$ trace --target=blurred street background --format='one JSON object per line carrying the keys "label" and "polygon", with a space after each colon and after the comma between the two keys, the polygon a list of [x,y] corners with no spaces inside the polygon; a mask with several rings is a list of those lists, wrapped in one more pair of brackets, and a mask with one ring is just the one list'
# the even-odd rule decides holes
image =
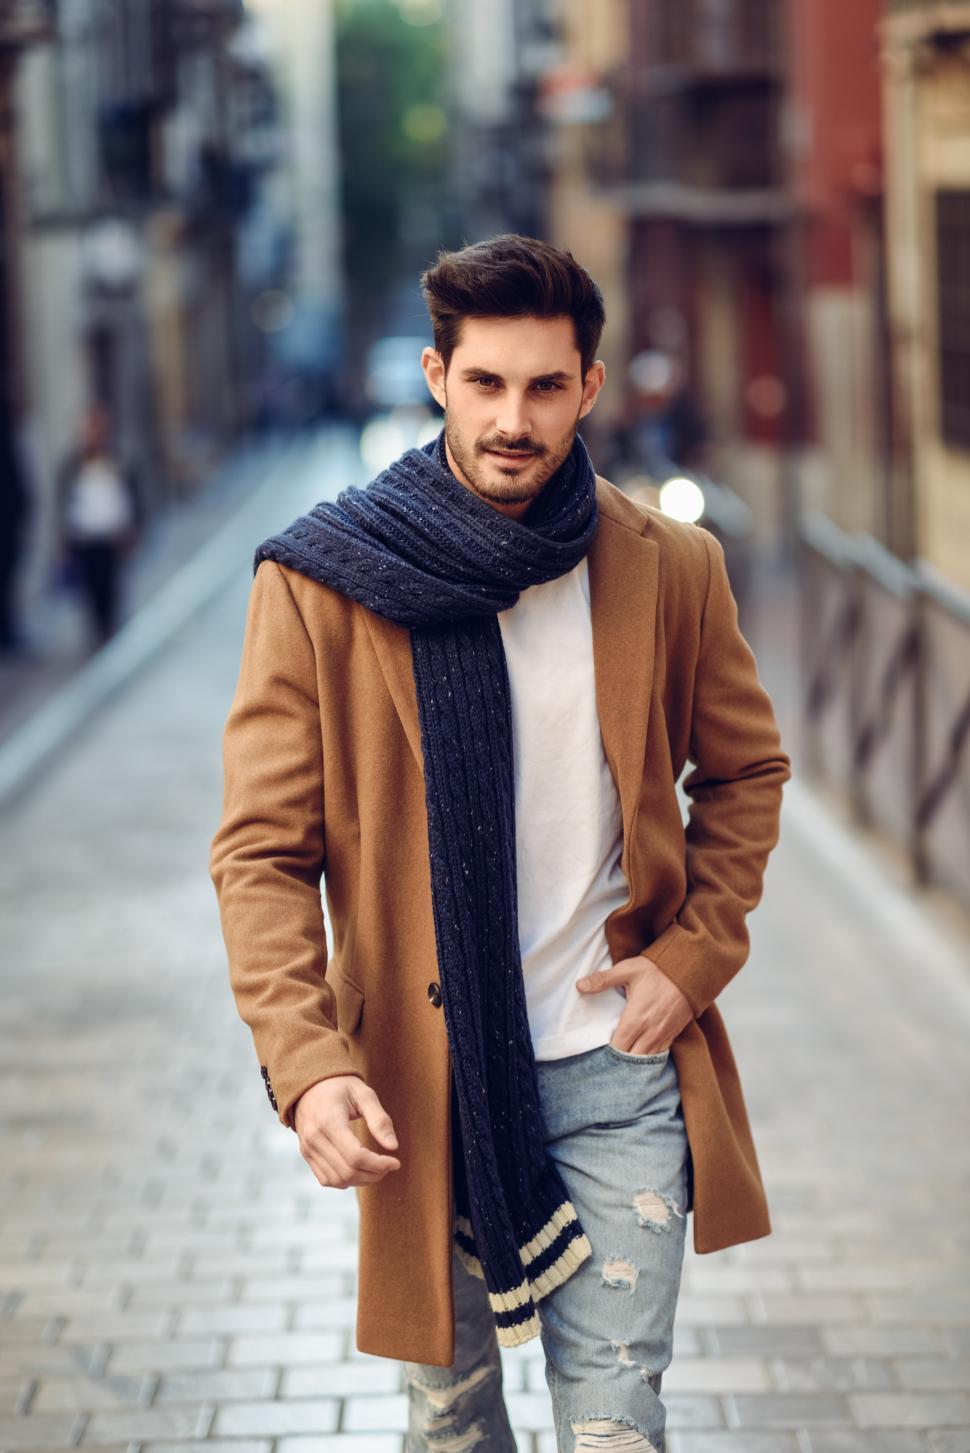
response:
{"label": "blurred street background", "polygon": [[[629,493],[715,532],[794,767],[745,969],[722,996],[772,1208],[773,1235],[708,1257],[687,1253],[673,1365],[664,1379],[672,1453],[970,1453],[970,0],[0,0],[0,1453],[95,1445],[112,1453],[402,1453],[407,1411],[397,1364],[355,1351],[355,1196],[321,1188],[268,1108],[248,1032],[235,1015],[207,860],[221,805],[221,733],[235,682],[255,544],[441,427],[418,362],[432,336],[416,280],[438,250],[511,230],[551,239],[590,269],[606,295],[605,388],[581,431],[599,471]],[[538,1342],[502,1356],[521,1453],[555,1450]]]}

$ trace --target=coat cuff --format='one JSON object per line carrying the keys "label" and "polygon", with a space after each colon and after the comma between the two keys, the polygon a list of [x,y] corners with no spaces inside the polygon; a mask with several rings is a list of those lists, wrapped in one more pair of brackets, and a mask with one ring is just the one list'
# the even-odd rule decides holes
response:
{"label": "coat cuff", "polygon": [[640,951],[641,955],[651,960],[676,986],[687,1000],[696,1019],[706,1010],[742,965],[738,963],[729,966],[708,940],[699,941],[698,936],[674,921],[656,938]]}
{"label": "coat cuff", "polygon": [[295,1132],[293,1113],[297,1102],[304,1092],[319,1081],[340,1075],[354,1075],[363,1080],[363,1072],[354,1064],[347,1036],[334,1030],[324,1043],[306,1047],[304,1051],[295,1055],[287,1053],[284,1062],[268,1073],[267,1088],[272,1090],[275,1100],[275,1107],[280,1123]]}

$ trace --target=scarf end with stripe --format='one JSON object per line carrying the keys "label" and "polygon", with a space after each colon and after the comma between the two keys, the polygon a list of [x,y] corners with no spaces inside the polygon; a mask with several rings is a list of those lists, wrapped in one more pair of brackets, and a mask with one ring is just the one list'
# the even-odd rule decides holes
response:
{"label": "scarf end with stripe", "polygon": [[[532,1339],[540,1334],[540,1323],[535,1304],[569,1278],[592,1254],[592,1248],[571,1202],[565,1201],[535,1236],[518,1250],[526,1275],[519,1285],[508,1290],[488,1293],[490,1306],[496,1320],[496,1335],[500,1346],[514,1347]],[[454,1243],[459,1260],[468,1272],[484,1280],[484,1270],[475,1250],[473,1227],[469,1219],[459,1214],[454,1221]],[[531,1274],[527,1269],[535,1263],[535,1269]]]}

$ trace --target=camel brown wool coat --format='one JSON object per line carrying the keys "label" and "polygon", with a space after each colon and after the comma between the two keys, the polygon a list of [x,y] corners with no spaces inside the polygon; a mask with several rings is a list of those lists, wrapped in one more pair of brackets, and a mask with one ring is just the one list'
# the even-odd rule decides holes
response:
{"label": "camel brown wool coat", "polygon": [[[401,1169],[357,1190],[360,1212],[357,1348],[375,1355],[445,1366],[453,1361],[450,1061],[438,984],[419,721],[408,630],[284,565],[264,560],[251,585],[239,677],[224,733],[224,809],[211,849],[211,864],[237,1010],[250,1029],[270,1100],[284,1126],[301,1092],[325,1077],[357,1072],[375,1089],[396,1128]],[[782,784],[791,775],[771,704],[741,631],[720,545],[709,531],[640,506],[598,475],[600,520],[589,557],[596,702],[607,759],[618,788],[623,822],[622,867],[630,884],[629,902],[605,921],[612,961],[644,952],[683,991],[695,1015],[672,1043],[690,1149],[694,1249],[701,1254],[770,1234],[769,1214],[736,1065],[716,997],[746,961],[750,946],[744,917],[760,900],[765,863],[777,839]],[[691,800],[686,829],[674,786],[688,760],[693,765],[683,784]],[[328,952],[321,897],[322,873],[333,930]],[[352,1124],[363,1142],[378,1150],[361,1117]]]}

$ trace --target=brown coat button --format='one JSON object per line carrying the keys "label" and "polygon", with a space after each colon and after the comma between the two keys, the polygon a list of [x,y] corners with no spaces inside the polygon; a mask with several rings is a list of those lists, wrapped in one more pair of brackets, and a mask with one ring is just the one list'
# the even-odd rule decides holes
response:
{"label": "brown coat button", "polygon": [[442,1002],[440,986],[437,982],[433,982],[428,985],[428,998],[435,1007],[440,1007]]}

